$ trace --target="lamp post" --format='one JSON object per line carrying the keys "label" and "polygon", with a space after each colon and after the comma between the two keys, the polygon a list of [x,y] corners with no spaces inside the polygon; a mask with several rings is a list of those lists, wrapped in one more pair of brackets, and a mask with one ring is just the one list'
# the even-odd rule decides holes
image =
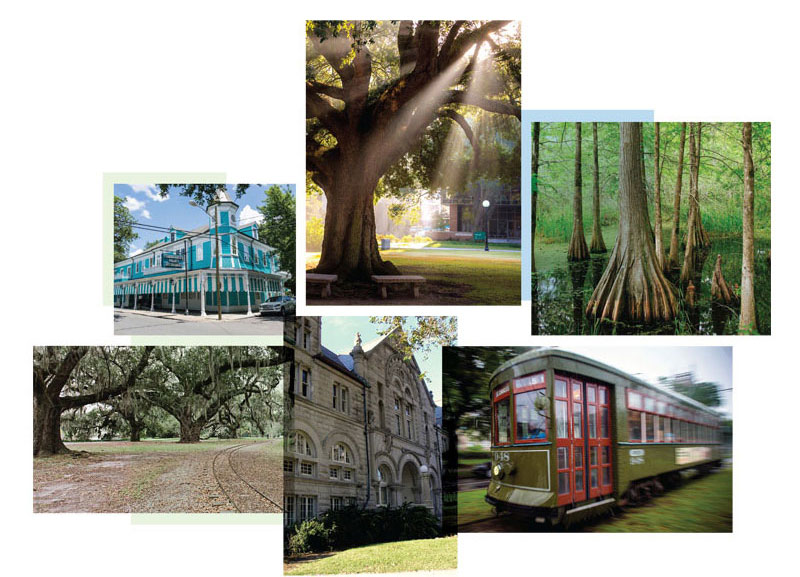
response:
{"label": "lamp post", "polygon": [[489,252],[488,235],[488,210],[491,202],[487,199],[482,202],[482,206],[484,207],[485,215],[485,246],[484,250]]}
{"label": "lamp post", "polygon": [[[222,321],[221,312],[221,292],[220,269],[219,260],[220,262],[220,250],[218,230],[219,216],[218,210],[219,202],[214,204],[215,212],[214,220],[215,236],[215,245],[216,249],[215,253],[216,267],[217,304],[218,320]],[[189,201],[190,206],[199,207],[199,205],[193,201]]]}

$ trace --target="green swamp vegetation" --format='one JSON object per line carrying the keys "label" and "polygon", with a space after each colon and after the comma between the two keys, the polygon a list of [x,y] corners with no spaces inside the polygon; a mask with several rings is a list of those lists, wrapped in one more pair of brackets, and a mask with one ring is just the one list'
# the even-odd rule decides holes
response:
{"label": "green swamp vegetation", "polygon": [[[534,270],[532,274],[532,334],[770,334],[770,214],[771,136],[770,123],[658,123],[658,173],[656,169],[656,123],[582,123],[580,157],[576,156],[576,123],[534,123]],[[739,302],[749,303],[747,278],[751,278],[755,321]],[[745,267],[753,273],[743,276],[743,255],[748,255],[747,239],[752,243],[752,264]],[[752,193],[752,217],[745,214],[748,187]],[[569,247],[591,245],[589,254]],[[692,247],[686,248],[687,232],[692,228]],[[675,211],[678,181],[680,185],[679,209]],[[655,242],[660,217],[661,243]],[[671,242],[677,218],[677,242]],[[696,209],[700,219],[690,221]],[[594,157],[596,128],[597,162]],[[746,161],[749,147],[751,165]]]}

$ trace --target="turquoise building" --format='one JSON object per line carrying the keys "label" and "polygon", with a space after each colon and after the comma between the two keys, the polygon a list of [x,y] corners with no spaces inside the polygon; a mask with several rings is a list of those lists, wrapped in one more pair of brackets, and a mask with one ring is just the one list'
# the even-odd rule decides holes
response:
{"label": "turquoise building", "polygon": [[256,222],[239,227],[237,216],[239,207],[224,190],[219,190],[217,202],[207,207],[208,223],[190,231],[171,229],[168,235],[143,252],[114,264],[114,305],[120,308],[152,310],[163,309],[173,312],[200,311],[202,316],[217,313],[217,263],[215,247],[218,237],[220,257],[219,264],[219,300],[222,312],[251,313],[258,311],[259,304],[271,297],[284,294],[284,285],[290,274],[280,270],[280,262],[275,249],[260,241]]}

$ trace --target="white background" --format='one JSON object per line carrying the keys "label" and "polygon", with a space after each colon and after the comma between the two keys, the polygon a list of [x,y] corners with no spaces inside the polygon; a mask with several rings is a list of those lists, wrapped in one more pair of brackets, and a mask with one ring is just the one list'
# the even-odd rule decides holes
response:
{"label": "white background", "polygon": [[[229,182],[294,182],[302,205],[304,176],[304,20],[311,18],[507,18],[523,20],[524,109],[655,109],[657,120],[773,121],[772,337],[597,337],[529,337],[529,307],[461,311],[460,344],[734,345],[735,482],[733,535],[470,535],[459,537],[460,572],[465,575],[584,573],[630,575],[785,573],[795,571],[798,468],[795,434],[797,418],[796,326],[798,189],[797,184],[797,16],[781,2],[661,2],[549,2],[496,3],[464,1],[434,10],[431,0],[380,7],[375,2],[350,2],[346,9],[332,2],[160,2],[31,2],[3,5],[0,17],[3,200],[2,350],[3,424],[3,566],[12,573],[53,570],[65,575],[220,574],[277,575],[281,570],[281,529],[276,526],[132,526],[128,516],[31,514],[30,397],[32,344],[126,343],[112,336],[111,310],[102,306],[102,180],[104,172],[226,172]],[[369,313],[355,307],[344,314]]]}

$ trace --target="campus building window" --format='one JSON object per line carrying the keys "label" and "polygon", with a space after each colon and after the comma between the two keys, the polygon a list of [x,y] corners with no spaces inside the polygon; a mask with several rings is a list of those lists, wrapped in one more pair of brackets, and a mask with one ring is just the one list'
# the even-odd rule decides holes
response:
{"label": "campus building window", "polygon": [[349,450],[346,445],[342,443],[338,443],[333,446],[332,451],[332,461],[340,463],[351,464],[352,462],[351,455]]}
{"label": "campus building window", "polygon": [[347,481],[351,481],[353,477],[353,473],[352,469],[344,469],[342,472],[342,480]]}
{"label": "campus building window", "polygon": [[341,395],[340,408],[342,412],[347,413],[348,411],[349,397],[349,393],[348,389],[343,387],[341,390]]}
{"label": "campus building window", "polygon": [[290,525],[294,524],[296,520],[295,497],[294,495],[284,495],[284,525]]}
{"label": "campus building window", "polygon": [[290,446],[290,450],[295,453],[306,456],[314,456],[314,451],[313,446],[308,438],[303,433],[296,431],[290,438],[289,444]]}
{"label": "campus building window", "polygon": [[303,521],[314,518],[316,514],[316,496],[306,496],[298,497],[299,505],[299,520]]}
{"label": "campus building window", "polygon": [[284,472],[294,473],[294,461],[289,459],[285,459],[283,462],[283,468]]}
{"label": "campus building window", "polygon": [[339,496],[332,496],[331,499],[331,509],[335,511],[341,510],[343,507],[343,498]]}
{"label": "campus building window", "polygon": [[311,398],[311,372],[309,369],[301,367],[300,371],[301,375],[300,382],[301,380],[301,387],[300,391],[302,396],[306,398]]}
{"label": "campus building window", "polygon": [[340,471],[338,467],[331,467],[329,470],[329,478],[338,480],[340,475],[339,474]]}
{"label": "campus building window", "polygon": [[313,463],[305,462],[300,463],[300,474],[306,476],[313,476],[314,467]]}

